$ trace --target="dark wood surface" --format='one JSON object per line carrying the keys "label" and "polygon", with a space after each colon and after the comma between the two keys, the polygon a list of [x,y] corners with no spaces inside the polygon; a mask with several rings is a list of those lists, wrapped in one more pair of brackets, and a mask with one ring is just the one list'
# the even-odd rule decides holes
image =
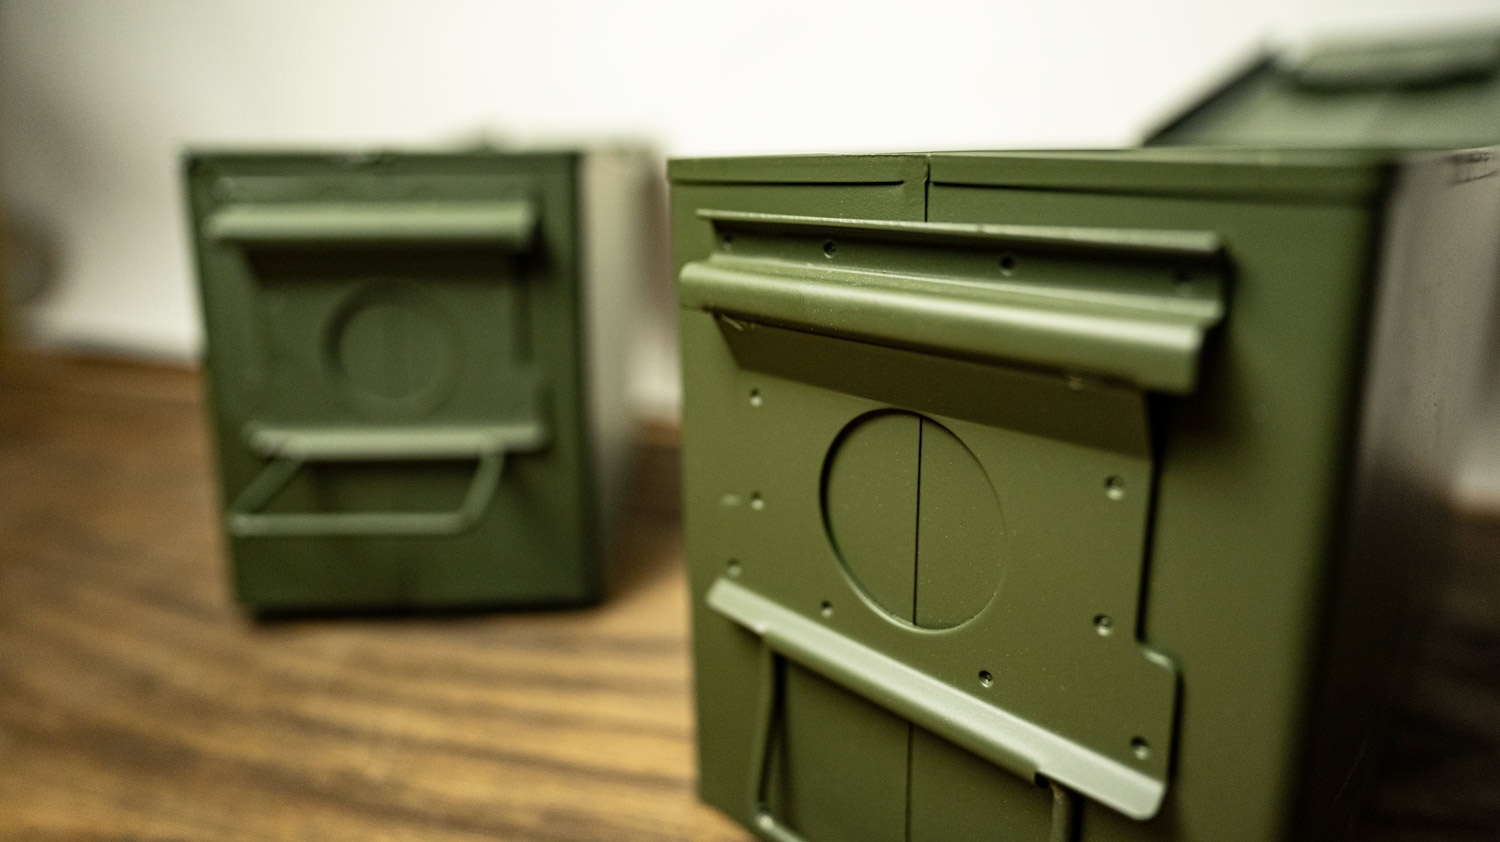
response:
{"label": "dark wood surface", "polygon": [[1500,519],[1472,517],[1462,520],[1449,548],[1433,548],[1450,556],[1436,612],[1420,644],[1412,676],[1396,709],[1390,740],[1379,766],[1380,773],[1356,838],[1364,842],[1500,842]]}
{"label": "dark wood surface", "polygon": [[446,840],[743,840],[746,835],[695,799],[685,598],[669,444],[642,465],[660,492],[637,505],[614,598],[596,611],[251,623],[228,599],[196,374],[187,371],[61,361],[21,362],[0,373],[0,840],[160,842]]}
{"label": "dark wood surface", "polygon": [[[400,840],[743,840],[749,837],[695,799],[685,591],[676,499],[675,452],[669,434],[647,443],[619,587],[607,605],[593,611],[251,623],[227,599],[197,377],[187,370],[31,357],[0,366],[0,840],[158,842]],[[1458,537],[1460,566],[1407,697],[1362,838],[1374,842],[1500,840],[1500,632],[1500,526],[1475,522]]]}

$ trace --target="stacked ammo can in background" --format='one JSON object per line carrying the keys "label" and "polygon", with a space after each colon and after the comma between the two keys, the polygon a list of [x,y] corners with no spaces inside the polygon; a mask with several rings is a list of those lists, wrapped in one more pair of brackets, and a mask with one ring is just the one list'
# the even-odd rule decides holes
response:
{"label": "stacked ammo can in background", "polygon": [[678,160],[670,168],[684,366],[684,489],[703,797],[768,839],[816,842],[978,839],[1215,842],[1340,838],[1369,772],[1396,653],[1442,534],[1442,505],[1496,267],[1500,182],[1475,153],[1283,152],[1153,149],[1112,153],[1000,153]]}
{"label": "stacked ammo can in background", "polygon": [[206,334],[206,365],[235,594],[248,607],[261,612],[575,604],[599,597],[632,423],[625,396],[628,335],[649,248],[650,157],[624,150],[587,152],[320,155],[316,154],[189,154],[186,167]]}
{"label": "stacked ammo can in background", "polygon": [[1500,33],[1492,32],[1420,36],[1395,39],[1357,39],[1327,40],[1264,55],[1164,122],[1147,136],[1147,145],[1226,145],[1271,148],[1388,148],[1392,149],[1485,147],[1500,141]]}

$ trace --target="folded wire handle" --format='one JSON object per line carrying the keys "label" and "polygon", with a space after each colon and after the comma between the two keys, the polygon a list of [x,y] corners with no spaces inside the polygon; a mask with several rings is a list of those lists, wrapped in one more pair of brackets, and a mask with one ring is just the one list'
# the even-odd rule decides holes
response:
{"label": "folded wire handle", "polygon": [[[757,718],[753,744],[761,747],[753,757],[750,784],[750,806],[755,832],[770,842],[809,842],[805,838],[776,817],[770,806],[767,795],[772,753],[775,739],[782,723],[785,661],[772,647],[763,644],[760,648],[760,694],[757,707]],[[1078,799],[1072,791],[1057,782],[1048,782],[1053,798],[1053,806],[1049,842],[1075,842],[1077,835]]]}
{"label": "folded wire handle", "polygon": [[[545,444],[545,434],[539,424],[525,424],[500,427],[386,431],[320,429],[308,430],[252,428],[247,435],[252,448],[271,460],[228,507],[228,529],[235,537],[329,537],[383,535],[394,536],[440,536],[461,534],[477,525],[488,509],[501,479],[506,454],[535,450]],[[387,462],[471,458],[477,465],[461,504],[455,510],[431,512],[317,512],[269,513],[261,511],[279,494],[305,464],[323,462]]]}

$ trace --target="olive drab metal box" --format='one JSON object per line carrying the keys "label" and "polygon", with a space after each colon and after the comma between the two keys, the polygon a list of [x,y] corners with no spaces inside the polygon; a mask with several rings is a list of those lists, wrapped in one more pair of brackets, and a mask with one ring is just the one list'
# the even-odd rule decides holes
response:
{"label": "olive drab metal box", "polygon": [[262,612],[575,604],[597,599],[631,426],[623,376],[636,282],[643,272],[643,223],[648,222],[649,158],[631,151],[518,153],[481,151],[449,154],[189,154],[185,166],[206,339],[205,363],[234,591],[241,603]]}
{"label": "olive drab metal box", "polygon": [[1148,145],[1229,145],[1299,147],[1454,148],[1487,146],[1500,141],[1500,32],[1490,31],[1383,38],[1348,38],[1321,41],[1264,54],[1149,133]]}
{"label": "olive drab metal box", "polygon": [[958,154],[681,160],[670,166],[684,379],[684,500],[693,615],[701,796],[770,841],[934,842],[959,839],[1220,842],[1340,838],[1369,768],[1401,625],[1441,526],[1441,497],[1485,300],[1495,271],[1500,178],[1468,155],[1146,149],[1131,152]]}

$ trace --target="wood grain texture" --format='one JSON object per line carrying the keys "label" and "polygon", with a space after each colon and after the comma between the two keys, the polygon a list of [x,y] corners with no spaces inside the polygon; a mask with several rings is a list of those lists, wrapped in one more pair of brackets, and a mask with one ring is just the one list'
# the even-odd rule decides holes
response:
{"label": "wood grain texture", "polygon": [[[446,840],[747,840],[747,834],[696,801],[684,583],[673,438],[663,433],[647,446],[621,573],[611,601],[595,611],[251,622],[229,603],[209,476],[204,417],[196,374],[188,370],[24,357],[0,368],[0,841],[159,842]],[[1500,840],[1500,525],[1471,523],[1458,540],[1459,567],[1403,707],[1361,839],[1376,842]]]}
{"label": "wood grain texture", "polygon": [[247,840],[425,840],[743,840],[746,834],[696,801],[682,556],[670,462],[646,464],[659,485],[633,518],[619,582],[611,602],[596,611],[253,623],[229,604],[197,381],[193,372],[61,361],[30,362],[0,374],[0,840]]}
{"label": "wood grain texture", "polygon": [[1462,522],[1449,550],[1450,561],[1434,616],[1419,646],[1413,674],[1398,703],[1391,734],[1357,837],[1364,842],[1491,842],[1500,841],[1500,520],[1472,518]]}

